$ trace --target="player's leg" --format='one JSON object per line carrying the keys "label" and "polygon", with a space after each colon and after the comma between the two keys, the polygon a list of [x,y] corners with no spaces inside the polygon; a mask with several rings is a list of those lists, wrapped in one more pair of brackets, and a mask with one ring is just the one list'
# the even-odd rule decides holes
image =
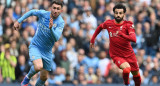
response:
{"label": "player's leg", "polygon": [[27,75],[29,79],[38,72],[42,70],[43,68],[43,64],[42,59],[37,59],[33,61],[33,65],[30,69],[29,73]]}
{"label": "player's leg", "polygon": [[51,70],[53,66],[52,62],[53,64],[53,58],[52,60],[53,54],[50,52],[44,51],[43,50],[42,55],[43,68],[40,72],[40,78],[38,78],[38,79],[35,86],[43,86],[48,77],[49,71],[51,71]]}
{"label": "player's leg", "polygon": [[31,67],[27,75],[26,75],[21,83],[21,86],[27,86],[32,76],[36,74],[38,72],[43,68],[43,63],[41,58],[41,54],[39,50],[34,46],[31,46],[29,49],[30,60],[33,62],[33,66],[31,66]]}
{"label": "player's leg", "polygon": [[43,66],[42,59],[37,59],[33,61],[33,67],[32,65],[28,73],[24,78],[25,79],[21,82],[21,86],[27,86],[28,85],[31,78],[31,77],[41,70],[42,70]]}
{"label": "player's leg", "polygon": [[140,86],[141,84],[141,79],[139,71],[131,71],[132,75],[133,75],[133,79],[135,83],[135,86]]}
{"label": "player's leg", "polygon": [[129,86],[129,74],[131,70],[131,68],[128,62],[125,62],[121,64],[120,67],[123,71],[123,76],[124,84],[127,86]]}
{"label": "player's leg", "polygon": [[140,86],[141,83],[141,79],[139,71],[139,67],[137,61],[135,54],[134,56],[132,56],[128,59],[127,60],[129,63],[131,67],[131,72],[133,76],[133,79],[135,83],[135,86]]}
{"label": "player's leg", "polygon": [[35,86],[43,86],[44,85],[46,80],[47,80],[49,72],[47,70],[43,69],[40,71],[40,76],[37,81]]}
{"label": "player's leg", "polygon": [[123,76],[124,84],[127,86],[129,86],[129,74],[131,70],[131,68],[128,62],[123,58],[119,57],[114,57],[116,58],[113,58],[114,63],[121,69],[123,70]]}

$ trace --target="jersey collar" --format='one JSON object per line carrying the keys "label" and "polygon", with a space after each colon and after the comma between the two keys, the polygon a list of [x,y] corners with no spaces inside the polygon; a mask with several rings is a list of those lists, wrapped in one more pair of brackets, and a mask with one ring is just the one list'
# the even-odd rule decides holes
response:
{"label": "jersey collar", "polygon": [[116,23],[115,19],[113,20],[115,25],[121,25],[125,22],[124,21],[123,19],[122,23],[118,24],[119,23]]}

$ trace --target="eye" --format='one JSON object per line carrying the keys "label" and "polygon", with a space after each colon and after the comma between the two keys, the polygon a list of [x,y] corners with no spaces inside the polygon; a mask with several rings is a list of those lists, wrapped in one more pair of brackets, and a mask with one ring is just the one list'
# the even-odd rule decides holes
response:
{"label": "eye", "polygon": [[53,7],[53,9],[56,9],[56,7]]}
{"label": "eye", "polygon": [[122,12],[118,13],[121,14],[122,14]]}
{"label": "eye", "polygon": [[115,14],[118,14],[118,12],[115,12]]}

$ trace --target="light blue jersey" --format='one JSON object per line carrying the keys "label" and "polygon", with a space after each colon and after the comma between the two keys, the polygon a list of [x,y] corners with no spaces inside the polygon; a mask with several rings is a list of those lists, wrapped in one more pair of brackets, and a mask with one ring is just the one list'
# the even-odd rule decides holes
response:
{"label": "light blue jersey", "polygon": [[38,27],[36,33],[31,42],[31,44],[33,44],[45,51],[51,51],[52,48],[55,42],[58,41],[61,36],[64,26],[64,21],[61,16],[60,14],[57,19],[53,20],[53,24],[54,22],[52,29],[49,29],[50,16],[51,12],[50,11],[40,10],[32,10],[26,13],[19,19],[18,20],[19,23],[23,22],[22,21],[30,16],[37,16],[39,20],[38,21]]}
{"label": "light blue jersey", "polygon": [[30,16],[37,16],[39,20],[38,21],[38,27],[36,33],[33,38],[30,44],[29,49],[29,54],[31,61],[38,59],[40,59],[40,57],[43,61],[43,65],[44,69],[48,70],[49,71],[51,70],[52,66],[53,65],[51,65],[53,61],[52,59],[53,57],[52,52],[52,48],[55,42],[59,40],[61,36],[64,26],[64,21],[61,16],[60,14],[56,19],[53,20],[53,25],[51,29],[49,29],[50,16],[51,12],[50,11],[40,10],[32,10],[26,13],[19,19],[18,20],[19,23],[23,22],[22,21]]}

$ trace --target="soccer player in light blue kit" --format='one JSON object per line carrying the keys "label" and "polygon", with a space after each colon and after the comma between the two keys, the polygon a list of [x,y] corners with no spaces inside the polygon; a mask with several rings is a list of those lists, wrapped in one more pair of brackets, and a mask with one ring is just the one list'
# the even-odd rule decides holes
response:
{"label": "soccer player in light blue kit", "polygon": [[56,0],[51,3],[51,11],[39,10],[32,10],[26,13],[20,18],[14,24],[13,28],[16,30],[19,28],[20,24],[22,21],[30,16],[36,16],[39,18],[38,23],[38,27],[36,33],[31,42],[29,48],[29,53],[30,59],[33,63],[33,67],[32,65],[29,72],[25,77],[24,79],[21,83],[21,86],[28,86],[30,80],[32,76],[36,74],[36,73],[40,71],[40,78],[38,78],[38,79],[35,86],[43,86],[48,77],[49,71],[51,71],[53,59],[52,48],[55,42],[58,41],[62,33],[64,26],[64,21],[61,16],[60,13],[62,12],[63,2],[60,0]]}

